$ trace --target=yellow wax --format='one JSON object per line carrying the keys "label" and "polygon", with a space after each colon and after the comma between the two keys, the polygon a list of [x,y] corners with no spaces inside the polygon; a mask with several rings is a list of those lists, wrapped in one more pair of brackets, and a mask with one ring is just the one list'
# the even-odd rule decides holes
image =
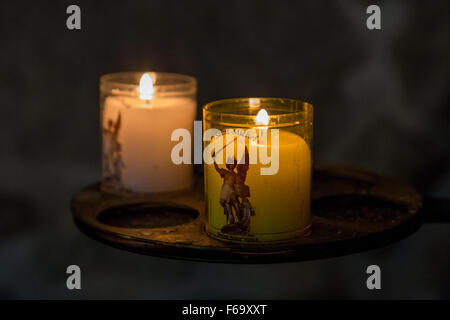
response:
{"label": "yellow wax", "polygon": [[[309,230],[310,223],[311,153],[309,146],[302,137],[287,131],[279,130],[279,145],[275,147],[279,153],[279,168],[277,173],[273,175],[261,175],[261,167],[269,167],[270,164],[264,165],[259,163],[259,156],[257,164],[250,164],[245,183],[250,188],[250,195],[249,200],[255,212],[250,221],[250,235],[240,236],[223,234],[220,229],[227,223],[223,208],[220,203],[220,198],[223,181],[213,164],[205,165],[205,186],[207,193],[207,231],[215,237],[238,241],[250,241],[259,242],[284,240],[299,236]],[[225,168],[226,159],[225,150],[216,151],[216,159],[223,159],[223,164],[219,164],[219,168]],[[269,138],[266,144],[269,156],[273,152],[270,142],[270,129]],[[226,146],[226,135],[223,135],[223,145]],[[246,146],[255,143],[246,139]],[[259,152],[263,145],[256,143]],[[217,144],[218,138],[212,142]]]}

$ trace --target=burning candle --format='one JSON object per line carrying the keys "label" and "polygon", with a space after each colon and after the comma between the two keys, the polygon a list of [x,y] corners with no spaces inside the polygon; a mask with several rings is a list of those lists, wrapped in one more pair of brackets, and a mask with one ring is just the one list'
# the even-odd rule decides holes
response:
{"label": "burning candle", "polygon": [[211,236],[226,241],[252,243],[283,241],[309,234],[311,225],[310,205],[311,173],[312,107],[309,103],[287,99],[259,98],[261,99],[231,99],[218,101],[207,104],[203,109],[205,140],[205,162],[206,230]]}
{"label": "burning candle", "polygon": [[120,73],[104,75],[101,79],[101,122],[103,147],[102,152],[102,188],[107,191],[120,192],[149,193],[173,191],[188,188],[193,182],[192,165],[188,164],[175,165],[171,159],[171,149],[176,142],[171,141],[172,130],[183,128],[192,133],[196,109],[196,80],[190,76],[176,74],[147,72],[149,73]]}

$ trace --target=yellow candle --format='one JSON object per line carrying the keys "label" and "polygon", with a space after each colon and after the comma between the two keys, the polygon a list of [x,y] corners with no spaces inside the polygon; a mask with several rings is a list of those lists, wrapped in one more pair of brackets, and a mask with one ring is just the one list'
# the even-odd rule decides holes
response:
{"label": "yellow candle", "polygon": [[[310,224],[310,203],[311,157],[310,149],[304,139],[295,134],[282,130],[279,133],[279,143],[277,147],[279,155],[279,168],[277,173],[273,175],[261,175],[261,167],[268,167],[259,163],[250,165],[246,177],[245,184],[249,186],[250,194],[249,200],[256,214],[250,218],[250,235],[241,234],[227,235],[220,231],[227,223],[223,208],[220,203],[221,191],[224,180],[216,170],[213,164],[205,166],[205,185],[207,185],[207,200],[209,232],[220,237],[238,240],[242,238],[248,241],[274,241],[301,235]],[[269,139],[264,146],[247,139],[245,145],[256,144],[258,150],[266,145],[269,153],[273,152]],[[226,153],[224,149],[215,154],[215,159],[222,158],[224,164],[218,168],[226,168]],[[223,146],[227,138],[226,134],[223,138]],[[236,140],[236,150],[239,144]]]}
{"label": "yellow candle", "polygon": [[[304,133],[309,138],[312,131],[312,115],[287,115],[289,119],[296,116],[308,119],[303,124],[299,121],[290,126],[282,124],[276,129],[271,126],[253,126],[256,137],[245,133],[246,139],[242,138],[242,132],[249,132],[247,123],[243,123],[244,130],[230,132],[235,117],[226,112],[219,116],[217,110],[206,105],[204,113],[204,121],[211,121],[204,126],[206,130],[215,127],[213,119],[225,120],[225,126],[220,128],[221,136],[214,137],[205,144],[205,156],[211,155],[214,161],[209,163],[205,157],[205,185],[207,222],[206,229],[211,236],[227,241],[251,243],[282,241],[309,234],[311,225],[310,202],[311,178],[311,150],[307,141],[296,132]],[[278,160],[277,171],[267,170],[274,163],[266,164],[260,163],[264,154],[270,155],[273,161]],[[251,163],[246,167],[232,162],[233,158],[237,161],[244,159]],[[273,122],[281,124],[283,115],[278,114]],[[272,141],[275,131],[278,133],[278,141]],[[231,112],[236,112],[236,108],[228,106]],[[247,158],[241,153],[247,149]],[[249,116],[240,121],[248,122]],[[212,116],[207,115],[213,109]],[[258,159],[249,159],[256,155]],[[262,113],[263,108],[255,119]],[[248,109],[248,113],[254,112]]]}

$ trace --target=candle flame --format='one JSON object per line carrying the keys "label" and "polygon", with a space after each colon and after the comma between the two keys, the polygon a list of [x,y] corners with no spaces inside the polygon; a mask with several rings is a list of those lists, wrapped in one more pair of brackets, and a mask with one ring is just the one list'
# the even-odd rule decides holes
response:
{"label": "candle flame", "polygon": [[256,116],[255,119],[256,124],[263,125],[267,126],[269,122],[269,116],[266,110],[265,109],[261,109]]}
{"label": "candle flame", "polygon": [[145,100],[152,100],[153,98],[154,89],[153,84],[153,79],[149,74],[145,73],[141,77],[140,81],[139,88],[138,90],[140,95],[140,99]]}
{"label": "candle flame", "polygon": [[250,103],[250,107],[256,107],[260,105],[260,99],[258,98],[250,98],[249,103]]}

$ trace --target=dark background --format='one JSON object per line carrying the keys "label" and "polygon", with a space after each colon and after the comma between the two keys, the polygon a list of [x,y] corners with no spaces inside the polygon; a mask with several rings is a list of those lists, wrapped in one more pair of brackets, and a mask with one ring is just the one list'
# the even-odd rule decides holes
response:
{"label": "dark background", "polygon": [[[315,105],[315,162],[350,164],[407,180],[426,195],[450,196],[450,94],[450,1],[242,1],[1,1],[0,8],[0,100],[1,149],[0,168],[0,298],[379,298],[450,298],[450,228],[444,224],[426,225],[409,238],[385,248],[355,255],[318,261],[275,265],[228,265],[173,261],[127,253],[99,244],[80,233],[73,224],[69,209],[70,197],[84,186],[100,178],[100,155],[98,85],[100,75],[110,72],[148,70],[184,73],[195,76],[199,83],[198,102],[200,107],[207,102],[221,98],[248,96],[277,96],[297,98],[311,102]],[[366,266],[377,263],[382,269],[382,290],[375,292],[365,289]],[[82,269],[82,291],[66,290],[66,266],[77,263]],[[382,31],[369,31],[366,27],[366,9],[369,4],[379,4],[382,11]],[[69,31],[66,27],[66,7],[71,4],[80,5],[82,14],[82,31]]]}

